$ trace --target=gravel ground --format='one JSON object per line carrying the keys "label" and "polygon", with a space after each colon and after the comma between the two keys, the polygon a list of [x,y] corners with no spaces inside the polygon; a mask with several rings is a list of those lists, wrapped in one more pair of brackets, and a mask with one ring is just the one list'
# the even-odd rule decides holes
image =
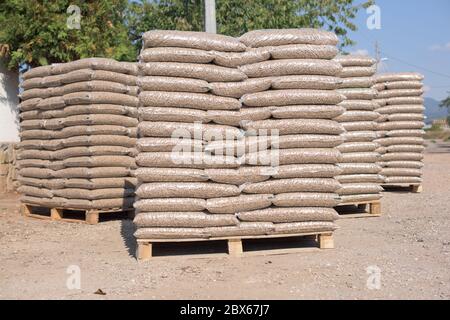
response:
{"label": "gravel ground", "polygon": [[[129,220],[106,221],[94,226],[72,223],[51,222],[21,217],[16,195],[1,196],[0,201],[0,299],[7,299],[237,299],[450,299],[450,144],[439,143],[428,146],[425,158],[423,193],[385,192],[382,202],[383,217],[339,220],[340,229],[335,233],[335,250],[306,249],[302,252],[291,254],[234,258],[219,256],[206,256],[195,258],[189,256],[159,257],[147,262],[137,262],[134,257],[135,244],[132,237],[133,227]],[[80,269],[80,289],[67,271]],[[223,249],[219,244],[205,249]],[[94,294],[100,288],[106,295]]]}

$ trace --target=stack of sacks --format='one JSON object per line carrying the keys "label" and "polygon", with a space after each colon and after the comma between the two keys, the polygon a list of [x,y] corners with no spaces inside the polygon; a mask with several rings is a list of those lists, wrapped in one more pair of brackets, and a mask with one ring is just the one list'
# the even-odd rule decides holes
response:
{"label": "stack of sacks", "polygon": [[423,129],[424,125],[423,86],[423,76],[416,73],[390,73],[377,75],[375,87],[378,91],[378,95],[377,102],[380,106],[377,110],[381,116],[378,125],[378,129],[384,137],[376,140],[381,146],[380,153],[382,153],[381,162],[383,169],[381,173],[385,178],[383,183],[388,185],[395,184],[406,184],[413,185],[422,183],[422,164],[424,145],[424,141],[423,136],[425,133]]}
{"label": "stack of sacks", "polygon": [[18,171],[16,167],[17,149],[17,143],[6,143],[4,144],[0,143],[0,194],[5,193],[16,191],[18,187],[17,174]]}
{"label": "stack of sacks", "polygon": [[373,75],[376,71],[375,66],[376,61],[368,56],[352,55],[341,55],[334,59],[342,65],[343,69],[340,75],[343,81],[338,91],[346,96],[346,100],[339,105],[345,108],[345,113],[335,119],[343,125],[347,132],[343,134],[346,142],[338,147],[342,155],[342,161],[339,165],[344,172],[337,179],[343,186],[338,192],[342,200],[342,204],[376,200],[380,199],[382,189],[380,185],[383,181],[383,177],[379,174],[382,168],[377,164],[381,158],[377,151],[379,145],[373,141],[377,138],[377,125],[376,121],[380,116],[375,110],[378,106],[376,102],[372,101],[377,96],[377,91],[372,88],[374,81]]}
{"label": "stack of sacks", "polygon": [[21,140],[18,158],[20,188],[19,192],[23,194],[22,201],[28,204],[50,207],[85,209],[132,208],[136,181],[132,176],[132,170],[136,167],[134,162],[138,117],[137,64],[120,62],[102,58],[90,58],[67,63],[38,67],[26,72],[23,78],[20,111],[20,131]]}
{"label": "stack of sacks", "polygon": [[[249,32],[239,40],[223,36],[192,32],[156,31],[145,33],[140,68],[140,116],[137,163],[139,167],[136,172],[139,183],[137,194],[139,198],[135,205],[138,213],[135,219],[137,238],[198,238],[334,231],[337,214],[332,208],[339,200],[335,192],[341,186],[333,177],[342,172],[336,165],[341,154],[334,148],[342,143],[343,127],[331,119],[343,113],[344,108],[336,106],[344,97],[335,91],[340,81],[336,76],[341,70],[340,64],[330,61],[337,54],[335,34],[313,30]],[[279,130],[283,137],[271,136],[270,129]],[[188,151],[181,155],[173,152],[175,146]],[[260,129],[267,129],[269,136],[258,136]],[[278,159],[278,149],[266,150],[279,146],[283,149]],[[184,135],[190,139],[173,139]]]}
{"label": "stack of sacks", "polygon": [[[203,238],[252,234],[263,234],[270,230],[271,225],[256,223],[241,223],[235,216],[236,208],[250,208],[254,202],[264,202],[255,197],[249,205],[247,199],[239,197],[241,192],[238,186],[246,181],[246,174],[239,170],[239,159],[233,154],[205,152],[205,145],[214,141],[221,143],[226,139],[233,141],[244,137],[238,127],[241,120],[241,103],[239,99],[243,94],[267,89],[271,84],[267,81],[248,81],[246,75],[237,68],[241,64],[262,61],[269,58],[269,53],[256,50],[245,52],[246,47],[235,38],[198,32],[162,31],[151,31],[143,35],[143,49],[140,56],[140,116],[137,163],[139,167],[136,172],[139,185],[136,192],[138,199],[135,205],[137,212],[134,222],[137,228],[135,235],[138,239],[154,239]],[[264,115],[255,114],[256,119]]]}
{"label": "stack of sacks", "polygon": [[287,29],[283,30],[262,30],[249,32],[240,37],[240,41],[252,48],[269,51],[272,60],[246,65],[239,68],[251,79],[260,80],[271,79],[271,89],[263,92],[246,94],[241,99],[243,105],[242,110],[268,110],[271,114],[263,120],[245,119],[241,124],[251,145],[251,137],[259,142],[259,146],[264,145],[264,140],[268,140],[269,150],[247,150],[244,156],[246,168],[255,172],[241,187],[244,197],[259,195],[271,201],[272,205],[264,209],[250,210],[237,212],[237,216],[241,221],[274,223],[274,234],[291,234],[313,232],[329,232],[335,229],[334,221],[339,217],[333,207],[340,201],[336,191],[341,187],[335,177],[342,172],[336,165],[340,159],[340,152],[335,148],[343,142],[341,135],[344,131],[342,125],[332,119],[342,114],[345,110],[338,105],[345,97],[336,91],[340,82],[338,76],[342,68],[339,63],[332,60],[336,55],[338,39],[333,33],[311,29]]}

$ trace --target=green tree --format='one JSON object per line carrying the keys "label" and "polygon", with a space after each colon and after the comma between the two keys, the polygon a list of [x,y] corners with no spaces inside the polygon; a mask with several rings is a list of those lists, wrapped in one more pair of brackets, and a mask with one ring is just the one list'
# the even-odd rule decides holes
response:
{"label": "green tree", "polygon": [[[448,97],[445,99],[441,101],[439,106],[445,108],[449,108],[450,110],[450,96],[449,94],[449,97]],[[449,93],[450,94],[450,91]]]}
{"label": "green tree", "polygon": [[142,33],[152,29],[169,30],[196,31],[202,31],[204,27],[203,17],[204,5],[203,0],[161,0],[157,1],[151,0],[140,0],[131,2],[129,8],[127,16],[127,23],[132,40],[139,46]]}
{"label": "green tree", "polygon": [[[273,28],[289,28],[308,27],[323,28],[335,32],[341,39],[341,46],[345,47],[354,43],[348,36],[348,31],[358,29],[352,21],[360,9],[366,8],[373,4],[375,0],[366,0],[360,4],[354,4],[354,0],[249,0],[245,1],[239,0],[216,0],[217,20],[219,33],[234,36],[238,36],[250,30]],[[129,13],[129,24],[133,40],[138,40],[143,32],[154,29],[172,29],[192,31],[203,31],[204,25],[203,0],[162,0],[158,1],[146,0],[138,0],[131,5]]]}
{"label": "green tree", "polygon": [[[140,38],[143,32],[154,29],[170,29],[200,31],[204,30],[204,0],[16,0],[1,0],[0,5],[0,57],[5,60],[10,68],[15,68],[24,63],[30,66],[46,65],[51,63],[72,61],[76,59],[95,56],[112,58],[124,61],[134,61],[141,44]],[[357,30],[352,22],[358,11],[371,5],[374,0],[367,0],[357,5],[351,0],[217,0],[218,33],[234,36],[238,36],[250,30],[268,28],[320,27],[333,31],[341,37],[341,46],[354,44],[347,34],[349,30]],[[67,22],[69,5],[77,5],[81,10],[81,29],[68,29]]]}
{"label": "green tree", "polygon": [[[136,50],[129,38],[128,30],[124,22],[124,17],[128,4],[128,0],[1,0],[0,7],[0,57],[4,59],[10,68],[18,68],[22,63],[31,66],[46,65],[52,63],[65,62],[87,57],[106,57],[129,61],[134,61],[136,57]],[[70,5],[77,5],[81,10],[80,29],[70,29],[67,25],[67,19],[72,15],[66,12]]]}
{"label": "green tree", "polygon": [[221,33],[237,36],[254,29],[311,27],[316,28],[323,28],[334,32],[341,37],[341,46],[347,46],[355,43],[347,36],[348,30],[354,31],[358,28],[352,22],[359,10],[368,7],[374,3],[372,0],[366,1],[358,5],[353,4],[353,0],[257,0],[251,1],[229,0],[218,0],[218,22]]}
{"label": "green tree", "polygon": [[[447,108],[448,113],[450,113],[450,91],[449,93],[449,97],[448,97],[440,102],[439,106],[443,108]],[[450,114],[447,118],[447,123],[450,124]]]}

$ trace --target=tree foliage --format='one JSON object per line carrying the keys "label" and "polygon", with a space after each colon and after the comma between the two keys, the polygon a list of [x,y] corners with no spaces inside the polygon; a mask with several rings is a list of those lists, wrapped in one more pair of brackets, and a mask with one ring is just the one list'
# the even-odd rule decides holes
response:
{"label": "tree foliage", "polygon": [[[449,94],[449,96],[440,102],[439,106],[443,108],[447,108],[448,113],[450,113],[450,92],[448,92]],[[450,126],[450,115],[448,116],[447,117],[447,122]]]}
{"label": "tree foliage", "polygon": [[[154,29],[203,31],[204,27],[204,0],[16,0],[0,0],[0,56],[6,60],[11,69],[23,64],[34,66],[70,61],[81,58],[95,56],[112,58],[124,61],[135,61],[137,52],[141,45],[140,39],[143,32]],[[343,48],[354,43],[348,36],[348,30],[357,30],[353,20],[359,10],[370,6],[374,0],[365,0],[357,5],[351,0],[216,0],[218,33],[234,36],[238,36],[250,30],[268,28],[287,28],[310,27],[323,28],[334,32],[340,36]],[[78,5],[81,10],[81,29],[68,29],[67,22],[69,5]]]}
{"label": "tree foliage", "polygon": [[[30,66],[46,65],[51,63],[72,61],[76,59],[93,56],[114,58],[120,60],[135,60],[136,52],[129,38],[128,30],[124,24],[124,13],[128,5],[128,0],[1,0],[0,5],[0,56],[6,60],[10,68],[17,68],[24,63]],[[71,5],[77,5],[81,10],[81,29],[68,29],[67,20],[70,16],[66,9]]]}
{"label": "tree foliage", "polygon": [[450,112],[450,91],[449,93],[449,97],[448,97],[445,99],[441,101],[439,106],[444,108],[448,108]]}
{"label": "tree foliage", "polygon": [[139,40],[143,32],[154,29],[167,30],[198,31],[202,31],[204,27],[203,17],[204,11],[204,4],[203,0],[161,0],[157,1],[149,0],[138,0],[130,3],[130,7],[128,13],[128,24],[130,28],[130,32],[134,40]]}
{"label": "tree foliage", "polygon": [[218,0],[218,22],[221,33],[229,34],[235,36],[254,29],[281,28],[295,28],[304,27],[323,28],[334,32],[341,37],[341,46],[347,46],[355,43],[347,36],[348,30],[355,31],[357,26],[351,22],[356,16],[358,10],[369,7],[374,1],[367,1],[358,5],[354,5],[352,0],[263,0],[247,1],[243,2],[238,0]]}

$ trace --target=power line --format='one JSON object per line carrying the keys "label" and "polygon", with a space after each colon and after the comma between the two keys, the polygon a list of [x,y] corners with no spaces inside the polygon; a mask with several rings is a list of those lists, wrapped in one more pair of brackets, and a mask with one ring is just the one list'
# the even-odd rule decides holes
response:
{"label": "power line", "polygon": [[445,74],[431,70],[425,67],[420,66],[415,64],[410,63],[402,59],[394,57],[395,56],[390,55],[385,52],[382,52],[384,55],[391,59],[396,60],[407,65],[424,70],[430,73],[440,76],[445,77],[450,79],[450,75]]}
{"label": "power line", "polygon": [[378,42],[378,40],[376,40],[370,36],[363,33],[360,34],[367,40],[371,42],[374,42],[376,47],[376,51],[378,50],[377,54],[379,55],[381,53],[391,59],[396,60],[407,65],[409,65],[416,68],[421,69],[433,74],[450,79],[450,75],[431,70],[425,67],[410,63],[404,60],[391,55],[385,52],[380,50],[380,46]]}

